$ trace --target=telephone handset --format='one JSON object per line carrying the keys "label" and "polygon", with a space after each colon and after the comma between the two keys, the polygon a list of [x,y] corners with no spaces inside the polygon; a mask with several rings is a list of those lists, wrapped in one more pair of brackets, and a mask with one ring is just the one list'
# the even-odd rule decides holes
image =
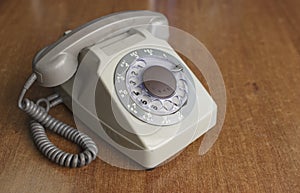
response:
{"label": "telephone handset", "polygon": [[[37,53],[33,61],[33,73],[25,84],[18,102],[19,108],[29,114],[33,120],[31,126],[33,138],[39,150],[52,161],[64,166],[73,167],[80,167],[88,164],[97,157],[98,150],[97,145],[91,138],[74,128],[57,120],[48,114],[50,108],[63,102],[96,136],[95,140],[104,140],[124,154],[146,168],[153,168],[174,155],[215,125],[216,121],[216,105],[202,85],[192,72],[167,42],[169,36],[168,23],[166,17],[159,13],[148,11],[130,11],[110,15],[90,22],[74,30],[67,32],[61,39]],[[83,152],[78,154],[65,153],[49,141],[45,132],[45,127],[61,135],[82,147]],[[26,92],[35,81],[46,87],[55,87],[56,94],[39,100],[35,103],[24,97]]]}

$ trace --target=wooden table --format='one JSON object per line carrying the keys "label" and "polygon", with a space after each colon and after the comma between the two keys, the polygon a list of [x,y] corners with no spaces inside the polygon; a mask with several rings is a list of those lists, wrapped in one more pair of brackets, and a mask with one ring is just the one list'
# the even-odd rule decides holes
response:
{"label": "wooden table", "polygon": [[[0,192],[144,192],[300,192],[300,86],[300,0],[275,1],[250,0],[246,1],[211,1],[207,0],[195,1],[139,1],[76,1],[43,1],[33,0],[23,1],[1,0],[0,5],[0,59],[1,80],[0,85]],[[224,127],[215,145],[205,156],[200,157],[197,152],[202,138],[196,141],[171,162],[152,171],[130,171],[114,167],[98,159],[88,166],[80,169],[67,169],[51,163],[38,152],[31,138],[28,126],[29,118],[17,108],[17,99],[24,82],[31,72],[31,62],[36,51],[53,42],[66,30],[72,29],[93,19],[118,11],[146,9],[161,12],[167,16],[171,25],[178,27],[190,33],[204,43],[216,59],[222,72],[227,92],[227,112]],[[61,106],[52,110],[52,114],[59,119],[72,124],[72,115],[65,107]],[[75,146],[53,134],[49,133],[51,141],[68,151],[76,150]],[[28,94],[31,98],[36,99],[51,93],[50,89],[34,86]]]}

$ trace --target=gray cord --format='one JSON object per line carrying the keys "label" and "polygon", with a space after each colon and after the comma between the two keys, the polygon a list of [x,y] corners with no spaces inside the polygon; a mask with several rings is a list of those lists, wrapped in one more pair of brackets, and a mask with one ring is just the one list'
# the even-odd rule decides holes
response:
{"label": "gray cord", "polygon": [[[26,98],[24,99],[26,92],[35,81],[37,76],[33,73],[26,82],[22,91],[19,98],[18,103],[19,108],[26,112],[33,120],[31,120],[30,127],[32,133],[33,139],[37,147],[41,152],[45,156],[52,161],[62,166],[71,167],[80,167],[84,166],[88,164],[95,159],[97,154],[98,150],[96,145],[91,138],[74,128],[54,118],[47,113],[50,108],[62,103],[62,98],[57,94],[52,95],[46,98],[39,99],[36,103]],[[50,142],[45,132],[45,127],[52,131],[77,144],[83,149],[83,152],[76,154],[67,153],[60,149]],[[46,103],[46,108],[40,106],[40,103]]]}

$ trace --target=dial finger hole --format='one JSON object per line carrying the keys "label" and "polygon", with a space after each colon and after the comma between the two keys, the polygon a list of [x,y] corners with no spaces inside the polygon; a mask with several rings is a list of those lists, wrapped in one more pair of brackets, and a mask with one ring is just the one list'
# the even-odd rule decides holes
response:
{"label": "dial finger hole", "polygon": [[174,105],[179,106],[180,106],[181,102],[180,98],[177,96],[176,96],[172,98],[172,101]]}
{"label": "dial finger hole", "polygon": [[130,75],[135,77],[139,75],[139,69],[135,68],[134,68],[130,71]]}
{"label": "dial finger hole", "polygon": [[181,79],[178,81],[178,87],[181,89],[185,90],[187,87],[186,81]]}
{"label": "dial finger hole", "polygon": [[150,100],[150,98],[148,96],[144,95],[138,100],[142,103],[141,104],[145,106],[149,104]]}
{"label": "dial finger hole", "polygon": [[134,65],[136,66],[134,67],[140,68],[144,68],[146,65],[145,61],[143,60],[138,60]]}
{"label": "dial finger hole", "polygon": [[183,90],[179,90],[176,92],[176,96],[177,95],[182,98],[184,98],[186,94],[187,93]]}
{"label": "dial finger hole", "polygon": [[129,80],[129,84],[132,86],[137,86],[138,84],[138,80],[136,78],[132,78]]}
{"label": "dial finger hole", "polygon": [[163,107],[168,111],[170,111],[173,107],[173,103],[171,101],[167,100],[163,102]]}
{"label": "dial finger hole", "polygon": [[159,100],[155,100],[151,102],[150,105],[151,109],[155,110],[156,111],[160,110],[162,108],[162,104]]}
{"label": "dial finger hole", "polygon": [[141,95],[142,91],[142,89],[138,87],[136,87],[132,89],[132,92],[133,96],[137,96],[136,97]]}

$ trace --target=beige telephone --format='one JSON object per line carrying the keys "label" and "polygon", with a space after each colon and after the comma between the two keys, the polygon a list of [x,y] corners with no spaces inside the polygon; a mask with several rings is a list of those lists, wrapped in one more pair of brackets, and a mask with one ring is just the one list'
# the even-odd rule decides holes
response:
{"label": "beige telephone", "polygon": [[[193,73],[167,42],[169,34],[167,19],[162,14],[148,11],[132,11],[114,14],[98,19],[67,33],[55,43],[41,50],[35,57],[33,61],[33,73],[26,83],[19,99],[19,107],[32,117],[31,128],[34,140],[39,150],[52,161],[64,166],[77,167],[86,165],[96,158],[98,149],[93,140],[104,140],[124,154],[146,168],[154,168],[184,148],[215,125],[216,121],[217,106],[205,89]],[[74,115],[82,121],[97,137],[92,139],[88,136],[50,116],[47,110],[62,102],[73,111]],[[84,151],[79,154],[69,154],[59,149],[49,141],[43,128],[49,129],[80,145]],[[23,97],[35,80],[42,86],[55,88],[56,93],[48,98],[38,100],[36,103]]]}

